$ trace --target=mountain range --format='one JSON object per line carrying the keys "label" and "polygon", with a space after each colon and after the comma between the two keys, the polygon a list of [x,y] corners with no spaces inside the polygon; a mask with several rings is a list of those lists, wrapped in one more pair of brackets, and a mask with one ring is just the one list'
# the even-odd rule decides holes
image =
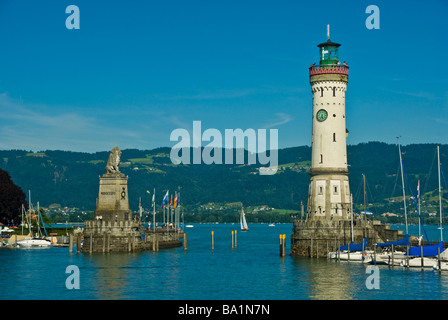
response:
{"label": "mountain range", "polygon": [[[170,148],[159,148],[151,150],[126,149],[122,151],[120,171],[128,176],[129,199],[132,210],[137,210],[140,197],[143,207],[150,208],[154,187],[156,191],[156,203],[161,203],[163,195],[169,190],[173,195],[175,190],[181,193],[181,202],[185,208],[192,210],[211,202],[217,203],[242,202],[244,206],[266,205],[270,207],[299,210],[301,201],[306,205],[309,181],[309,169],[311,157],[311,146],[300,146],[278,150],[278,172],[273,175],[260,175],[258,169],[261,164],[188,164],[173,164],[170,159]],[[50,150],[31,152],[24,150],[0,150],[0,168],[8,172],[12,180],[27,194],[30,189],[33,203],[39,202],[42,207],[57,203],[64,207],[74,207],[84,210],[94,210],[98,193],[99,177],[104,173],[109,151],[90,153]],[[402,188],[398,146],[379,142],[371,142],[347,146],[350,187],[356,204],[363,204],[364,194],[362,173],[366,178],[366,192],[367,200],[370,204],[377,203],[383,211],[400,210],[390,199],[402,196]],[[420,193],[430,195],[438,191],[437,158],[436,144],[411,144],[401,147],[405,172],[406,194],[416,193],[417,181],[420,180]],[[440,145],[441,164],[448,163],[448,145]],[[247,163],[247,151],[245,151],[245,163]]]}

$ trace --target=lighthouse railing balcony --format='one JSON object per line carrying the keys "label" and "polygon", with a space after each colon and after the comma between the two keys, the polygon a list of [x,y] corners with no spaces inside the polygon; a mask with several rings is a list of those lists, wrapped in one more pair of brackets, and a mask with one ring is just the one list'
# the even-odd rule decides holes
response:
{"label": "lighthouse railing balcony", "polygon": [[327,73],[334,74],[343,74],[348,75],[349,68],[347,64],[343,63],[345,64],[336,64],[316,65],[314,64],[309,67],[309,74],[310,76],[314,75],[323,74],[329,74]]}

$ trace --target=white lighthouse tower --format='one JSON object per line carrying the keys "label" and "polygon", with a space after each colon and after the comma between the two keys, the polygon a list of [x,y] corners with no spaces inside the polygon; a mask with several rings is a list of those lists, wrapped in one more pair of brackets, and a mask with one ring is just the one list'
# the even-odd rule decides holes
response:
{"label": "white lighthouse tower", "polygon": [[345,96],[348,80],[348,66],[345,62],[341,63],[339,59],[338,51],[340,44],[330,41],[329,32],[329,26],[327,26],[327,41],[318,45],[320,57],[319,65],[313,64],[309,69],[311,89],[313,96],[312,137],[312,153],[307,210],[307,220],[345,220],[350,219],[350,192],[348,176],[346,139],[348,131],[346,129]]}

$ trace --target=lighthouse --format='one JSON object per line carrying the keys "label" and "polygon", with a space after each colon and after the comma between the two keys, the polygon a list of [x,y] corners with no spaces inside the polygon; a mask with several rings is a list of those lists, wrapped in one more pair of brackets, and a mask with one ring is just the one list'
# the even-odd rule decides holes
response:
{"label": "lighthouse", "polygon": [[339,49],[341,45],[330,40],[329,27],[327,25],[327,41],[318,45],[319,51],[319,65],[312,64],[309,69],[310,84],[313,97],[312,116],[312,148],[309,189],[306,218],[297,219],[293,221],[293,235],[291,235],[291,256],[330,257],[329,252],[336,252],[340,246],[352,243],[367,243],[367,247],[371,247],[376,243],[399,240],[403,238],[402,230],[390,230],[389,226],[383,225],[378,221],[355,220],[352,214],[352,206],[350,192],[346,141],[347,137],[346,122],[345,96],[347,88],[349,67],[343,60],[342,64],[339,57]]}
{"label": "lighthouse", "polygon": [[350,192],[348,175],[346,138],[348,133],[346,128],[345,96],[347,88],[349,68],[345,61],[341,63],[339,56],[339,49],[341,45],[330,40],[329,31],[329,26],[327,26],[327,41],[318,45],[319,51],[319,65],[314,64],[310,66],[309,73],[311,89],[313,97],[312,118],[312,151],[307,210],[307,220],[343,220],[350,219]]}

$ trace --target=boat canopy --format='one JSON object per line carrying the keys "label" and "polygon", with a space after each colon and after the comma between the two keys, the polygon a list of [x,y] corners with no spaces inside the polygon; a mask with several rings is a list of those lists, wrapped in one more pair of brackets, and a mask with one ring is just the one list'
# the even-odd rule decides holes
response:
{"label": "boat canopy", "polygon": [[[363,243],[354,244],[352,241],[350,244],[350,251],[362,251],[363,249]],[[340,251],[348,251],[348,244],[343,246],[342,246],[338,248]],[[367,240],[368,239],[364,238],[364,248],[368,247],[367,246]]]}
{"label": "boat canopy", "polygon": [[444,252],[443,251],[443,241],[442,241],[435,245],[419,247],[411,247],[409,250],[409,256],[421,256],[421,248],[423,248],[423,256],[437,256],[438,254],[438,248],[440,248],[440,253]]}
{"label": "boat canopy", "polygon": [[377,243],[377,247],[386,247],[394,245],[395,246],[405,246],[409,245],[409,235],[406,234],[404,238],[400,240],[391,242],[381,243]]}

